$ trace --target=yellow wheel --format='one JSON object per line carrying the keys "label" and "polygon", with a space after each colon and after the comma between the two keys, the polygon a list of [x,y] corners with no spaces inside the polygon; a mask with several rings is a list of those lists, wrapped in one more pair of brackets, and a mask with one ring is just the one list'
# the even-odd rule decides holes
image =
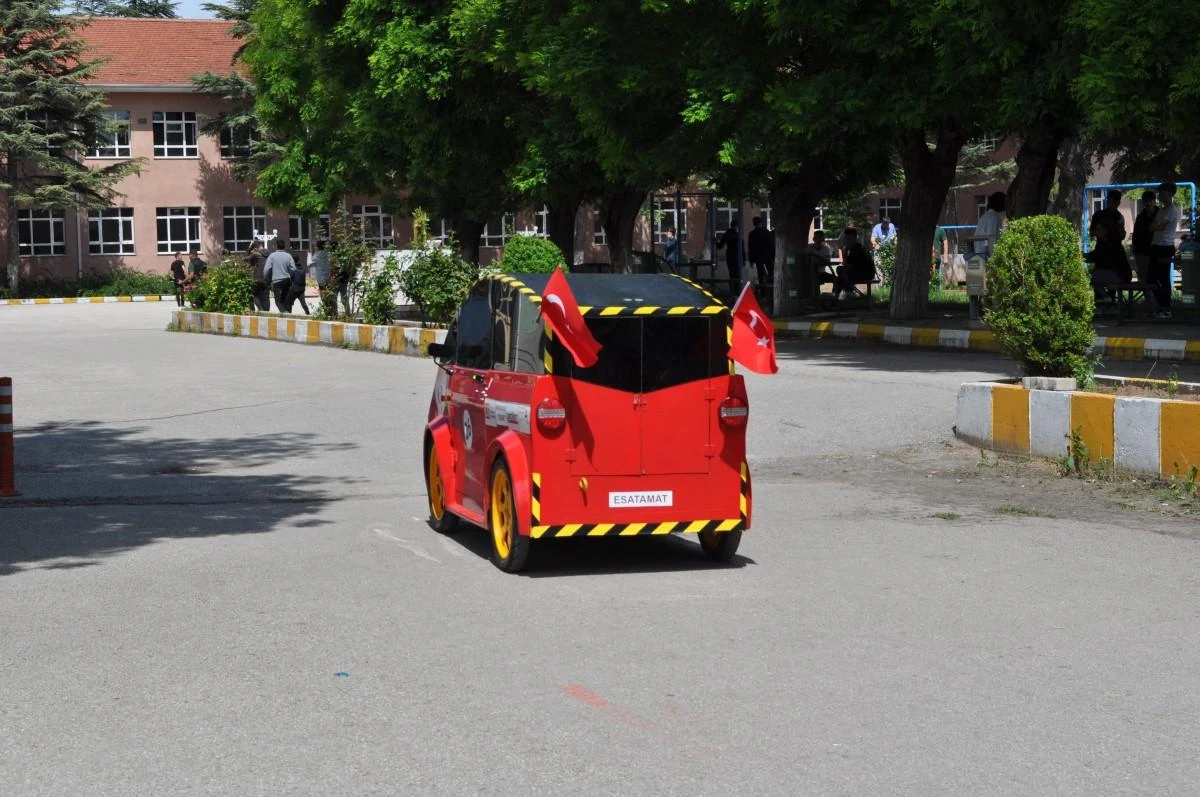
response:
{"label": "yellow wheel", "polygon": [[493,561],[499,568],[507,572],[515,572],[524,568],[529,554],[530,538],[519,533],[512,480],[504,459],[498,459],[492,469],[489,494],[488,527],[492,541]]}
{"label": "yellow wheel", "polygon": [[430,514],[430,525],[436,530],[442,533],[449,533],[457,529],[459,518],[446,510],[446,501],[445,484],[442,477],[435,445],[430,439],[426,444],[427,452],[425,467],[427,492]]}
{"label": "yellow wheel", "polygon": [[713,561],[726,563],[730,561],[736,553],[743,533],[739,531],[720,532],[711,531],[699,533],[700,543],[706,557]]}

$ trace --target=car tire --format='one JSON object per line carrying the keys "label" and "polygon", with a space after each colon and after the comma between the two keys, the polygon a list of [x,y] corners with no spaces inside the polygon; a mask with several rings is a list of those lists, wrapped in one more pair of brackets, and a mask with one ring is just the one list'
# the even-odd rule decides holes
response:
{"label": "car tire", "polygon": [[713,531],[700,533],[699,538],[701,546],[706,557],[715,562],[727,563],[731,561],[738,549],[742,535],[742,531],[719,532]]}
{"label": "car tire", "polygon": [[492,468],[489,481],[488,506],[488,531],[491,542],[493,563],[504,572],[518,572],[526,566],[531,543],[531,537],[520,535],[512,479],[504,458],[498,458]]}
{"label": "car tire", "polygon": [[436,446],[429,440],[427,447],[425,466],[426,485],[430,516],[429,523],[432,528],[440,533],[447,534],[457,531],[460,525],[459,518],[446,508],[446,502],[445,483],[441,477],[441,470],[436,451]]}

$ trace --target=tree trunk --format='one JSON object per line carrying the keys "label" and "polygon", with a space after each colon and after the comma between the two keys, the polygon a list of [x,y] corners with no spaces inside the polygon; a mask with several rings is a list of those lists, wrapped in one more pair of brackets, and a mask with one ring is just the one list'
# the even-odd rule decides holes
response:
{"label": "tree trunk", "polygon": [[944,122],[934,132],[935,146],[931,151],[923,129],[903,129],[896,134],[896,145],[905,177],[905,186],[898,226],[898,239],[889,314],[892,320],[912,320],[922,317],[927,310],[930,273],[930,259],[933,237],[947,194],[954,180],[959,154],[967,138],[960,125]]}
{"label": "tree trunk", "polygon": [[602,199],[603,226],[606,234],[610,257],[614,273],[632,273],[633,236],[635,224],[647,197],[648,192],[642,189],[622,187],[607,191]]}
{"label": "tree trunk", "polygon": [[[806,253],[814,209],[824,193],[822,186],[796,175],[780,175],[772,184],[769,194],[775,228],[774,296],[772,312],[776,317],[798,313],[799,305],[818,288],[807,268]],[[795,265],[795,273],[803,276],[799,284],[794,285],[786,263],[790,257]],[[789,292],[796,291],[797,302],[789,302]]]}
{"label": "tree trunk", "polygon": [[462,219],[453,219],[453,226],[454,232],[459,244],[461,257],[468,262],[478,265],[480,256],[480,239],[486,223]]}
{"label": "tree trunk", "polygon": [[1059,150],[1065,137],[1061,132],[1047,125],[1026,131],[1016,158],[1017,172],[1008,189],[1006,205],[1006,217],[1014,219],[1046,213],[1054,180]]}
{"label": "tree trunk", "polygon": [[575,223],[578,210],[582,202],[582,194],[564,194],[552,198],[547,204],[549,212],[548,222],[550,240],[557,245],[564,257],[564,262],[568,269],[574,264],[575,246]]}
{"label": "tree trunk", "polygon": [[1051,207],[1051,212],[1067,219],[1073,226],[1078,234],[1082,236],[1082,210],[1087,177],[1090,170],[1091,153],[1078,137],[1067,138],[1063,144],[1058,164],[1058,190]]}

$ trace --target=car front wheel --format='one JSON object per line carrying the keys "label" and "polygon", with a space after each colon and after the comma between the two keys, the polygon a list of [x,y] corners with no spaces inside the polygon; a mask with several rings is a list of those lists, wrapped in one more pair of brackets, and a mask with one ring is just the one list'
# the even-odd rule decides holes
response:
{"label": "car front wheel", "polygon": [[426,482],[430,516],[430,524],[436,531],[446,534],[456,531],[459,525],[459,518],[446,509],[446,498],[445,483],[442,478],[439,462],[435,445],[431,442],[428,447],[428,452],[426,466]]}

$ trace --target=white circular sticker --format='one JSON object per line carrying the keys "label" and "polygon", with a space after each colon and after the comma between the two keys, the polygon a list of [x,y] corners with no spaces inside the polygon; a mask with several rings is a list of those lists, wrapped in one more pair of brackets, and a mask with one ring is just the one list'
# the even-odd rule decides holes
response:
{"label": "white circular sticker", "polygon": [[468,449],[473,449],[473,428],[471,420],[470,412],[464,410],[463,415],[463,435],[465,447]]}

